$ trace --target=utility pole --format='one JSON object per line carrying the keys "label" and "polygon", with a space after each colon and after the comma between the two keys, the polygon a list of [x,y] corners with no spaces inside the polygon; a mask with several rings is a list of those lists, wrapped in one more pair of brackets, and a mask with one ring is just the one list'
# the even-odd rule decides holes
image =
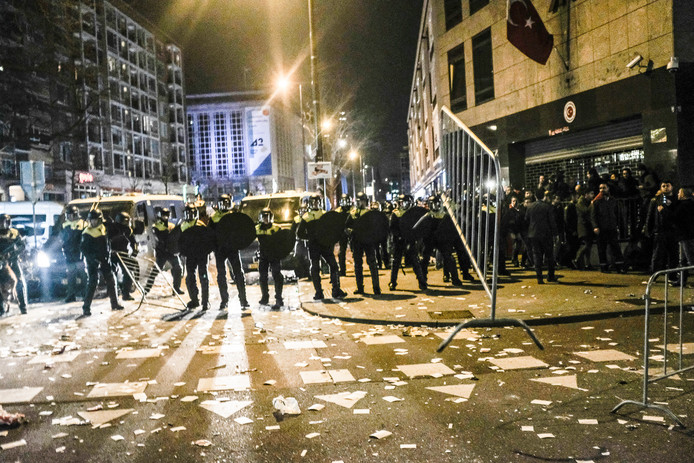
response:
{"label": "utility pole", "polygon": [[311,53],[310,63],[311,81],[311,86],[313,102],[314,121],[314,131],[316,138],[316,152],[315,161],[324,161],[322,135],[320,131],[320,121],[321,117],[320,108],[320,98],[318,78],[318,60],[316,48],[316,44],[314,38],[314,13],[313,0],[308,0],[309,28],[310,54]]}

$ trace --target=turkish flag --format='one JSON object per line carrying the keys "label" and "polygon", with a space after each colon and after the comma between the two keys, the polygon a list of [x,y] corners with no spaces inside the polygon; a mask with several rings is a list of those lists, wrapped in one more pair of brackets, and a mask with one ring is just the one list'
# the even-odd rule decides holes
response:
{"label": "turkish flag", "polygon": [[547,62],[553,48],[553,36],[549,34],[543,23],[538,13],[532,4],[531,0],[508,0],[507,9],[507,37],[510,43],[531,59],[543,65]]}

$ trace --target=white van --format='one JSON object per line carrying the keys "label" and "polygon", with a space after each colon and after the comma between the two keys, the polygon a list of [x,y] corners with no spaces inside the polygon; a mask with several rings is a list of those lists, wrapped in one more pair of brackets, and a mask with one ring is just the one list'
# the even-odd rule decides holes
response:
{"label": "white van", "polygon": [[35,206],[35,218],[36,222],[34,225],[34,211],[32,202],[28,201],[22,201],[20,202],[0,202],[0,214],[8,214],[12,219],[12,227],[17,229],[24,238],[25,243],[28,249],[39,248],[44,245],[53,232],[53,228],[58,221],[64,206],[56,202],[46,201],[38,201]]}

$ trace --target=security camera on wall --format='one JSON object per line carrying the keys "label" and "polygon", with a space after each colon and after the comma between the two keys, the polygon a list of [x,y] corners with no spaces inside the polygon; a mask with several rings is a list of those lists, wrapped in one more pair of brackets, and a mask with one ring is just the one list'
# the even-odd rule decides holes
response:
{"label": "security camera on wall", "polygon": [[625,66],[629,69],[632,69],[639,64],[643,59],[643,57],[639,54],[638,54]]}
{"label": "security camera on wall", "polygon": [[680,58],[672,56],[674,57],[671,57],[669,62],[668,62],[666,67],[669,72],[673,73],[678,71],[679,69],[679,59]]}

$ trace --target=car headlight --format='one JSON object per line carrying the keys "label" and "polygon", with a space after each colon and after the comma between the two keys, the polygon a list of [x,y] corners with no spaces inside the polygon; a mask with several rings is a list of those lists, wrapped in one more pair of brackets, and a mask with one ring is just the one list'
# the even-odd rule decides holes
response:
{"label": "car headlight", "polygon": [[44,251],[39,251],[36,258],[36,265],[40,268],[49,268],[50,266],[50,258],[48,254]]}

